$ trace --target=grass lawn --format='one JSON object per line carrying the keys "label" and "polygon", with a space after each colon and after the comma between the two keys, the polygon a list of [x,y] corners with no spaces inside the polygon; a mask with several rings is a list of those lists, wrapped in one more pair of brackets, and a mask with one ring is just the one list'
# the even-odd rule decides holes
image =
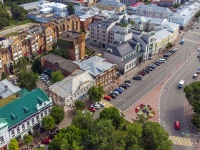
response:
{"label": "grass lawn", "polygon": [[14,36],[18,34],[18,32],[12,32],[6,35],[5,36],[5,37]]}
{"label": "grass lawn", "polygon": [[0,100],[0,107],[1,107],[13,101],[17,98],[15,94],[14,94],[12,95],[11,95],[5,98]]}

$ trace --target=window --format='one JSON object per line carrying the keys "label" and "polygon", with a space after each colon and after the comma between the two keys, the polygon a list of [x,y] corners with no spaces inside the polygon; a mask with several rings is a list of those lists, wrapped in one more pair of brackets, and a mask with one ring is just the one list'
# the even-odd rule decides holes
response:
{"label": "window", "polygon": [[35,121],[33,117],[32,120],[32,124],[36,123],[33,121]]}
{"label": "window", "polygon": [[11,132],[12,137],[15,136],[14,128]]}
{"label": "window", "polygon": [[37,122],[39,122],[39,115],[37,115],[36,118]]}
{"label": "window", "polygon": [[41,118],[43,118],[43,112],[40,113]]}
{"label": "window", "polygon": [[23,122],[22,127],[23,132],[25,130],[25,126]]}
{"label": "window", "polygon": [[4,143],[5,142],[3,136],[1,136],[0,139],[0,143]]}
{"label": "window", "polygon": [[17,130],[18,135],[20,133],[20,129],[18,125]]}
{"label": "window", "polygon": [[47,110],[45,110],[45,115],[47,115]]}
{"label": "window", "polygon": [[[52,108],[48,108],[49,114],[51,110],[51,109]],[[71,99],[72,101],[72,96]]]}
{"label": "window", "polygon": [[28,120],[27,123],[27,127],[30,127],[30,124]]}

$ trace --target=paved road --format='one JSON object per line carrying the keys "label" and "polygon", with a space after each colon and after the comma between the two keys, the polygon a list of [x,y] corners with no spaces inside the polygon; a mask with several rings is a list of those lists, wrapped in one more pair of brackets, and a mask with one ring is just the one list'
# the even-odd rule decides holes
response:
{"label": "paved road", "polygon": [[[200,63],[198,58],[197,57],[198,53],[195,48],[192,53],[189,54],[189,53],[185,55],[186,56],[184,61],[176,71],[174,75],[167,81],[166,82],[163,87],[160,98],[160,122],[161,124],[166,130],[170,135],[178,137],[185,137],[186,135],[182,133],[197,134],[196,130],[192,129],[191,118],[188,118],[185,114],[185,106],[184,106],[186,99],[183,90],[177,88],[177,84],[178,84],[180,80],[184,80],[186,83],[186,85],[191,83],[192,82],[200,80],[198,79],[199,78],[195,79],[192,78],[193,74],[198,70],[196,69],[200,67]],[[200,30],[198,29],[193,29],[195,30],[191,30],[187,33],[185,33],[185,37],[186,42],[184,46],[192,46],[189,48],[193,50],[194,44],[200,44]],[[185,145],[185,142],[181,143],[183,144],[177,143],[177,145],[184,145],[182,146],[175,146],[175,149],[180,150],[186,150],[193,149],[191,146],[189,147]],[[175,120],[179,120],[181,124],[181,129],[178,131],[174,129],[173,124]],[[184,55],[180,55],[179,56],[183,61],[184,57]],[[185,49],[182,49],[184,54]],[[197,26],[199,26],[200,24],[199,22]]]}
{"label": "paved road", "polygon": [[17,32],[17,31],[26,29],[28,27],[33,25],[34,24],[36,23],[28,23],[26,24],[13,27],[10,27],[9,29],[1,31],[0,34],[0,36],[3,36],[13,32]]}

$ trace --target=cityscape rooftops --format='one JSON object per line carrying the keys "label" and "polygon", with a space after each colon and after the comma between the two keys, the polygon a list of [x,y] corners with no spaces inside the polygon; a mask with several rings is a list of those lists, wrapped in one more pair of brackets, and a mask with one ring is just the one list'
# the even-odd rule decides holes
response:
{"label": "cityscape rooftops", "polygon": [[140,5],[136,8],[142,11],[149,11],[161,13],[168,14],[172,13],[171,12],[168,8],[164,7],[160,7],[154,4],[150,4],[146,5]]}
{"label": "cityscape rooftops", "polygon": [[118,2],[120,1],[114,0],[103,0],[97,3],[99,4],[109,6],[118,7],[125,6],[125,4]]}

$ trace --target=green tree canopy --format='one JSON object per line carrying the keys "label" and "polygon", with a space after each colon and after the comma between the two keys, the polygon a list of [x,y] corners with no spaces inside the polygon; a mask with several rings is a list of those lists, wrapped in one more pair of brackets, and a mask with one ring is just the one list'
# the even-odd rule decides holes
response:
{"label": "green tree canopy", "polygon": [[197,113],[199,113],[200,115],[200,82],[194,82],[184,88],[185,95],[189,103],[192,107],[194,112]]}
{"label": "green tree canopy", "polygon": [[172,150],[172,143],[169,138],[169,135],[160,124],[153,122],[146,122],[144,126],[143,127],[143,137],[145,150]]}
{"label": "green tree canopy", "polygon": [[81,110],[85,108],[85,103],[81,100],[76,100],[74,104],[75,106],[76,111],[77,110]]}
{"label": "green tree canopy", "polygon": [[11,138],[9,145],[8,146],[9,148],[7,149],[12,150],[19,150],[19,145],[16,139],[14,137],[12,140]]}
{"label": "green tree canopy", "polygon": [[69,15],[74,15],[75,14],[75,10],[73,5],[70,3],[69,3],[67,7],[67,8]]}
{"label": "green tree canopy", "polygon": [[57,125],[63,120],[65,116],[64,109],[58,106],[53,106],[51,110],[50,115],[51,116],[54,118],[55,122],[56,125],[57,123]]}
{"label": "green tree canopy", "polygon": [[30,135],[25,135],[23,138],[24,143],[27,145],[27,149],[29,144],[30,143],[33,141],[33,137]]}
{"label": "green tree canopy", "polygon": [[51,116],[45,116],[42,121],[42,124],[45,130],[52,130],[53,129],[55,125],[55,121],[53,117]]}
{"label": "green tree canopy", "polygon": [[24,69],[28,69],[26,67],[28,64],[28,62],[26,58],[22,57],[20,58],[19,58],[17,62],[15,62],[14,66],[17,72],[20,70]]}
{"label": "green tree canopy", "polygon": [[21,69],[17,75],[18,79],[18,83],[20,83],[20,87],[23,88],[25,88],[29,90],[32,90],[37,87],[38,76],[39,75],[34,73],[34,72],[26,70],[23,69],[22,71]]}
{"label": "green tree canopy", "polygon": [[10,9],[11,13],[12,13],[12,17],[17,20],[22,21],[26,19],[27,9],[26,11],[23,7],[13,4]]}
{"label": "green tree canopy", "polygon": [[33,72],[41,74],[42,72],[43,74],[44,68],[41,64],[41,61],[38,59],[36,59],[36,61],[35,59],[31,68]]}
{"label": "green tree canopy", "polygon": [[195,14],[195,18],[199,18],[200,16],[200,11],[199,11]]}
{"label": "green tree canopy", "polygon": [[89,95],[89,99],[94,101],[97,102],[101,101],[104,91],[102,86],[97,87],[95,86],[94,86],[90,88],[87,93]]}
{"label": "green tree canopy", "polygon": [[64,79],[64,77],[61,71],[59,70],[56,71],[51,74],[51,79],[50,79],[52,83],[54,83],[60,81]]}
{"label": "green tree canopy", "polygon": [[101,112],[100,113],[100,119],[108,119],[112,121],[113,126],[117,127],[116,128],[116,129],[120,127],[120,126],[123,121],[123,117],[120,116],[120,114],[119,110],[115,107],[108,107],[110,108],[106,108]]}
{"label": "green tree canopy", "polygon": [[8,13],[4,4],[0,3],[0,21],[1,19],[0,24],[0,29],[1,29],[6,26],[9,26],[9,23],[11,19],[10,14]]}
{"label": "green tree canopy", "polygon": [[200,114],[199,113],[195,113],[193,116],[192,121],[191,119],[192,124],[196,127],[199,132],[200,130]]}

